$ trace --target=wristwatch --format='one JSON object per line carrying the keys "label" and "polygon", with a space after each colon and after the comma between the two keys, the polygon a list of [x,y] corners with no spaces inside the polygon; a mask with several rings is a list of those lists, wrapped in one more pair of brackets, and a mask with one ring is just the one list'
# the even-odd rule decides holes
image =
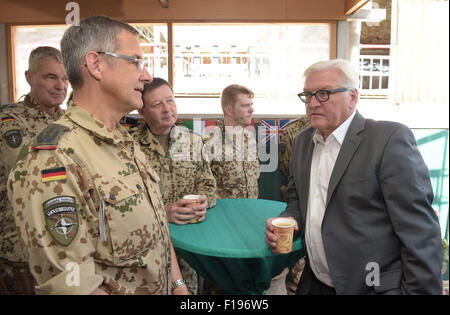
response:
{"label": "wristwatch", "polygon": [[184,284],[185,284],[185,280],[182,278],[181,278],[177,280],[172,283],[172,290],[173,290]]}

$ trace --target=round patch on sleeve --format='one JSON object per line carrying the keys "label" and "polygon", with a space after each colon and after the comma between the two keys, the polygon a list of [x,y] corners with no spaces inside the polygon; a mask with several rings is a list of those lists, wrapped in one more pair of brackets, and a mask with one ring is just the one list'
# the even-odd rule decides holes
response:
{"label": "round patch on sleeve", "polygon": [[21,134],[19,130],[11,130],[7,132],[2,136],[5,138],[7,144],[12,148],[16,148],[20,146],[22,142],[22,138]]}

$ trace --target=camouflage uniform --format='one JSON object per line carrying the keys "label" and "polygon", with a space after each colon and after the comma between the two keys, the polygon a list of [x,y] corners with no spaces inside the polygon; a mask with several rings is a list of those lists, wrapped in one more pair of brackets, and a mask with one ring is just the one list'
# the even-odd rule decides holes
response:
{"label": "camouflage uniform", "polygon": [[[302,116],[292,121],[287,124],[280,143],[279,152],[279,167],[282,172],[289,178],[289,162],[292,150],[292,144],[296,135],[300,133],[304,129],[310,126],[310,123],[306,116]],[[288,295],[295,295],[296,290],[302,273],[304,268],[305,262],[304,257],[291,266],[289,269],[289,272],[287,276],[286,286]]]}
{"label": "camouflage uniform", "polygon": [[202,155],[203,147],[203,143],[202,138],[185,127],[175,126],[172,128],[169,146],[169,151],[165,152],[162,146],[144,123],[133,129],[130,133],[141,146],[141,148],[149,160],[151,166],[161,179],[160,186],[165,206],[171,204],[182,198],[185,194],[205,194],[208,199],[208,209],[216,204],[216,182],[211,172],[209,163],[204,160]]}
{"label": "camouflage uniform", "polygon": [[[237,138],[227,131],[224,125],[221,121],[217,127],[212,130],[210,135],[206,141],[206,153],[210,162],[212,172],[217,182],[217,199],[234,198],[258,198],[258,179],[260,174],[258,157],[255,136],[247,129],[243,128],[243,141],[238,140],[241,135],[237,134]],[[214,151],[221,146],[220,153]],[[222,143],[218,146],[220,140]],[[238,144],[243,142],[243,145]]]}
{"label": "camouflage uniform", "polygon": [[[171,131],[168,152],[165,152],[162,146],[150,130],[145,123],[131,131],[132,136],[141,146],[141,148],[147,157],[152,168],[158,175],[161,179],[160,186],[163,198],[164,204],[168,205],[172,204],[188,194],[203,194],[207,196],[209,208],[216,204],[216,182],[211,172],[210,165],[202,158],[203,144],[201,137],[184,127],[174,126]],[[198,280],[196,272],[178,255],[178,260],[183,277],[185,280],[190,294],[196,295],[198,291]]]}
{"label": "camouflage uniform", "polygon": [[279,167],[284,175],[289,176],[289,162],[292,150],[292,144],[295,137],[301,131],[306,128],[310,126],[310,123],[306,116],[302,116],[290,122],[286,125],[285,130],[282,137],[279,148]]}
{"label": "camouflage uniform", "polygon": [[[63,114],[63,110],[57,105],[54,113],[46,113],[41,110],[40,107],[29,93],[22,102],[15,104],[10,104],[0,107],[0,266],[0,272],[22,274],[29,274],[25,257],[18,243],[18,238],[11,206],[7,201],[7,189],[6,184],[9,173],[14,164],[22,146],[29,143],[38,133],[51,123],[60,118]],[[15,285],[12,283],[22,282],[21,287],[26,280],[21,275],[19,279],[13,280],[16,277],[12,277],[9,290],[18,291],[14,293],[32,293],[23,288],[14,289]],[[28,286],[32,289],[32,283]]]}
{"label": "camouflage uniform", "polygon": [[126,130],[118,124],[116,130],[112,131],[79,106],[72,103],[63,118],[43,130],[33,141],[30,147],[24,147],[8,180],[8,196],[14,207],[14,213],[21,245],[26,248],[31,271],[37,283],[36,293],[47,294],[90,294],[98,287],[111,294],[169,294],[171,279],[170,260],[170,239],[168,223],[158,185],[159,178],[149,166],[146,158]]}

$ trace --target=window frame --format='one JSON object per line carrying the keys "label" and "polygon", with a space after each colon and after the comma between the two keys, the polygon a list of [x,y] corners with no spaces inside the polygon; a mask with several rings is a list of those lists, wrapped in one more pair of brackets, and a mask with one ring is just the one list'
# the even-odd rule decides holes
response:
{"label": "window frame", "polygon": [[[197,24],[195,25],[208,24],[291,24],[305,24],[310,25],[323,24],[327,24],[329,29],[329,45],[330,59],[336,58],[337,36],[337,21],[316,21],[312,22],[298,21],[281,22],[277,21],[266,21],[250,22],[242,20],[243,21],[234,21],[226,22],[217,20],[203,21],[201,22],[193,20],[188,21],[153,21],[129,22],[132,24],[166,24],[168,33],[168,39],[167,43],[168,47],[168,82],[173,85],[174,81],[174,52],[173,29],[174,24],[180,25]],[[20,95],[16,95],[17,78],[16,77],[15,57],[16,49],[16,32],[18,27],[23,26],[51,26],[64,25],[62,24],[48,23],[38,24],[32,23],[34,24],[6,24],[6,44],[7,48],[8,74],[8,96],[10,102],[17,102]],[[216,95],[206,95],[197,95],[193,96],[183,95],[182,98],[216,98],[220,96]]]}

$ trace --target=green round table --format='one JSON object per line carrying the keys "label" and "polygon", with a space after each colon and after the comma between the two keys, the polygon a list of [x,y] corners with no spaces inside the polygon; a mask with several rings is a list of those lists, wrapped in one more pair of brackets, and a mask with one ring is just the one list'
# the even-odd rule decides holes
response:
{"label": "green round table", "polygon": [[304,256],[300,237],[294,240],[292,253],[275,255],[269,250],[265,240],[265,222],[267,218],[276,217],[285,209],[286,204],[281,202],[259,199],[223,199],[217,201],[217,205],[207,211],[206,219],[200,223],[181,225],[170,224],[170,232],[173,245],[177,253],[183,257],[202,277],[219,285],[225,294],[262,294],[270,287],[271,279],[280,273],[286,267],[291,265]]}

